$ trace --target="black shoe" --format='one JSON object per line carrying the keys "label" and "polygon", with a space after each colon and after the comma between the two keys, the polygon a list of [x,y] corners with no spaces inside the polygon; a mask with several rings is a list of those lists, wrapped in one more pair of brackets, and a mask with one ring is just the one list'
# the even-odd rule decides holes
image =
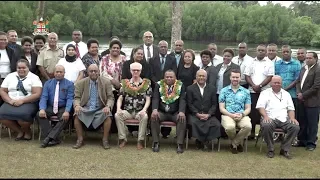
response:
{"label": "black shoe", "polygon": [[48,145],[50,141],[50,138],[48,137],[46,137],[41,144],[40,148],[41,147],[42,148],[46,148]]}
{"label": "black shoe", "polygon": [[182,144],[178,144],[177,147],[177,153],[180,154],[178,153],[183,153],[184,152],[183,147],[183,145]]}
{"label": "black shoe", "polygon": [[233,154],[237,154],[238,152],[236,147],[233,147],[233,145],[230,145],[230,149],[232,153]]}
{"label": "black shoe", "polygon": [[196,146],[198,150],[201,149],[205,148],[204,147],[203,143],[197,139],[196,138],[195,144],[196,142]]}
{"label": "black shoe", "polygon": [[314,151],[315,149],[315,147],[306,147],[306,150],[310,151]]}
{"label": "black shoe", "polygon": [[255,139],[255,135],[250,135],[249,137],[248,135],[248,140],[254,140]]}
{"label": "black shoe", "polygon": [[291,145],[294,147],[307,147],[305,145],[299,142],[298,143]]}
{"label": "black shoe", "polygon": [[237,148],[238,153],[239,152],[243,152],[244,150],[243,151],[243,146],[242,145],[238,145]]}
{"label": "black shoe", "polygon": [[159,143],[154,143],[153,148],[152,146],[153,152],[159,152]]}
{"label": "black shoe", "polygon": [[59,144],[62,142],[59,140],[52,140],[47,144],[50,146],[54,146]]}
{"label": "black shoe", "polygon": [[292,158],[288,152],[289,151],[284,151],[282,148],[280,151],[280,155],[281,155],[288,159],[292,159]]}
{"label": "black shoe", "polygon": [[273,158],[275,154],[274,151],[269,151],[267,154],[268,159],[269,158]]}

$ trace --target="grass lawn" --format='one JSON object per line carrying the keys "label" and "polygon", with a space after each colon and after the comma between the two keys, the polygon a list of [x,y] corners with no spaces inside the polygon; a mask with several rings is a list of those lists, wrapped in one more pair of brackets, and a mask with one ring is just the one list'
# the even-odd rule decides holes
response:
{"label": "grass lawn", "polygon": [[319,148],[312,152],[307,151],[303,148],[292,148],[293,159],[289,160],[279,156],[279,143],[276,144],[276,156],[272,159],[266,158],[266,144],[263,145],[263,149],[260,154],[259,147],[255,148],[254,145],[255,141],[249,141],[247,153],[233,154],[228,149],[229,145],[227,140],[221,140],[221,151],[217,153],[217,145],[214,152],[204,152],[197,150],[194,145],[194,141],[189,141],[189,148],[182,154],[175,153],[175,146],[172,142],[173,132],[168,140],[161,140],[159,153],[153,153],[151,149],[151,137],[147,148],[139,151],[136,148],[136,142],[134,138],[129,138],[129,143],[125,148],[120,150],[117,146],[117,135],[113,134],[110,139],[112,148],[108,150],[104,150],[101,145],[101,136],[96,132],[89,132],[84,142],[87,143],[81,148],[76,150],[72,148],[76,140],[75,134],[69,136],[58,146],[41,149],[39,140],[18,142],[8,138],[7,131],[3,130],[2,137],[0,141],[0,165],[1,169],[0,174],[0,178],[320,178],[319,164],[320,160],[320,152]]}

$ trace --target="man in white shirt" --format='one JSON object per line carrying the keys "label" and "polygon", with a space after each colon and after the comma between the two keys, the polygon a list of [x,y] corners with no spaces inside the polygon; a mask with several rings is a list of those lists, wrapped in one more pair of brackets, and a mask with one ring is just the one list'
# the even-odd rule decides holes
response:
{"label": "man in white shirt", "polygon": [[[215,67],[219,64],[223,63],[223,57],[222,57],[218,55],[217,54],[217,45],[215,43],[211,43],[209,44],[207,49],[212,53],[212,58],[210,62],[210,66],[211,65],[213,64]],[[201,68],[202,67],[201,63],[202,65],[201,59],[196,59],[194,62],[195,65]]]}
{"label": "man in white shirt", "polygon": [[292,158],[289,153],[291,145],[294,140],[300,129],[298,121],[295,118],[295,110],[293,102],[291,97],[288,92],[281,88],[282,84],[282,80],[280,76],[277,75],[272,78],[271,83],[271,87],[262,92],[258,100],[256,107],[259,111],[262,116],[261,126],[262,130],[262,135],[268,147],[267,157],[272,158],[274,157],[274,148],[273,133],[276,128],[281,128],[286,132],[286,136],[281,145],[280,155],[285,156],[288,160]]}
{"label": "man in white shirt", "polygon": [[255,125],[260,123],[260,116],[259,112],[255,109],[256,104],[261,91],[262,91],[270,87],[269,84],[273,75],[274,75],[274,63],[273,63],[269,60],[265,58],[266,52],[266,46],[264,45],[259,45],[257,48],[257,56],[250,65],[246,67],[244,72],[246,81],[249,85],[249,90],[251,94],[252,107],[251,108],[252,110],[249,116],[250,116],[252,124],[252,129],[251,134],[248,139],[250,140],[254,139],[255,135]]}
{"label": "man in white shirt", "polygon": [[72,44],[76,46],[77,58],[81,58],[80,59],[88,52],[87,45],[86,43],[82,42],[82,32],[78,30],[74,30],[72,34],[72,39],[74,40],[70,42],[66,44],[65,44],[63,48],[64,54],[66,54],[66,48],[68,44]]}
{"label": "man in white shirt", "polygon": [[278,48],[277,50],[277,45],[273,43],[272,43],[268,45],[267,48],[267,55],[266,59],[268,59],[272,61],[274,63],[279,60],[281,59],[281,58],[277,56],[277,52]]}
{"label": "man in white shirt", "polygon": [[139,47],[142,47],[144,51],[144,61],[145,59],[148,63],[150,58],[153,58],[159,54],[159,47],[154,45],[153,44],[154,39],[153,34],[149,31],[148,31],[144,33],[143,38],[144,44]]}
{"label": "man in white shirt", "polygon": [[249,86],[245,79],[245,75],[244,74],[245,68],[251,64],[252,64],[253,58],[247,54],[247,44],[244,42],[243,42],[238,45],[238,47],[239,55],[234,57],[232,60],[232,62],[240,66],[241,74],[241,78],[240,85],[246,88],[249,88]]}

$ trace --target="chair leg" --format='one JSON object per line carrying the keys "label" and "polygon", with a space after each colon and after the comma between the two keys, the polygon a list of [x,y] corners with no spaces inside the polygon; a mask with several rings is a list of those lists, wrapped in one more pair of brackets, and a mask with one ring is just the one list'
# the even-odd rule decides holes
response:
{"label": "chair leg", "polygon": [[144,141],[144,148],[147,148],[147,132],[146,130]]}
{"label": "chair leg", "polygon": [[186,133],[186,149],[188,149],[188,143],[189,139],[188,136],[189,132],[187,128]]}
{"label": "chair leg", "polygon": [[0,138],[1,140],[2,130],[2,123],[0,123]]}
{"label": "chair leg", "polygon": [[262,129],[260,127],[259,133],[256,140],[255,146],[256,148],[259,140],[259,139],[262,135]]}
{"label": "chair leg", "polygon": [[6,128],[8,129],[9,138],[11,141],[11,129],[10,128]]}
{"label": "chair leg", "polygon": [[214,150],[214,139],[211,140],[212,146],[212,153]]}
{"label": "chair leg", "polygon": [[220,136],[218,139],[218,152],[220,152]]}
{"label": "chair leg", "polygon": [[41,138],[41,134],[42,132],[40,127],[39,129],[38,132],[39,130],[39,135],[38,139],[40,142]]}
{"label": "chair leg", "polygon": [[264,141],[263,137],[260,144],[260,152],[262,152],[262,146]]}
{"label": "chair leg", "polygon": [[33,122],[32,129],[32,140],[36,139],[35,138],[35,122],[36,124],[35,120],[36,122],[35,117]]}

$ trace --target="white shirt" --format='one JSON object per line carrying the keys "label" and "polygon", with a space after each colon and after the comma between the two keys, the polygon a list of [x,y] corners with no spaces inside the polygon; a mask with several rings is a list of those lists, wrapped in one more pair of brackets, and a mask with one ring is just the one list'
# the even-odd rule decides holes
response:
{"label": "white shirt", "polygon": [[286,122],[288,118],[288,110],[292,110],[293,111],[295,110],[293,102],[291,97],[289,93],[286,91],[282,89],[277,94],[273,92],[272,88],[269,88],[264,91],[262,91],[257,102],[256,108],[264,108],[266,111],[268,117],[274,120],[274,119],[278,119],[282,122]]}
{"label": "white shirt", "polygon": [[[80,58],[82,58],[88,51],[87,44],[81,41],[78,43],[79,54],[80,52]],[[67,54],[66,49],[66,47],[70,44],[74,44],[72,45],[76,46],[76,44],[73,40],[72,42],[70,42],[66,44],[63,46],[63,50],[65,55]]]}
{"label": "white shirt", "polygon": [[[147,62],[149,61],[148,58],[148,48],[147,50],[148,45],[147,47],[145,44],[143,45],[145,60],[146,58]],[[153,57],[153,44],[149,46],[149,50],[151,55],[150,59],[151,58]]]}
{"label": "white shirt", "polygon": [[[274,63],[268,59],[264,58],[264,59],[260,61],[256,58],[254,58],[254,59],[250,65],[245,68],[244,74],[250,76],[254,84],[258,85],[262,83],[268,76],[273,76],[274,74]],[[268,84],[260,89],[262,91],[270,87],[270,85]],[[250,85],[249,89],[251,93],[255,93],[251,86]]]}
{"label": "white shirt", "polygon": [[301,90],[303,87],[303,85],[308,74],[309,70],[315,66],[317,64],[312,65],[309,69],[309,67],[307,65],[303,67],[307,70],[304,72],[304,74],[301,81]]}
{"label": "white shirt", "polygon": [[76,61],[72,62],[73,63],[67,62],[65,58],[61,58],[57,64],[57,65],[61,65],[64,66],[65,70],[65,75],[64,77],[70,81],[74,82],[76,81],[78,77],[80,72],[85,70],[86,69],[81,59],[77,58]]}
{"label": "white shirt", "polygon": [[[215,67],[219,64],[223,63],[223,58],[221,56],[217,55],[215,55],[213,59],[213,64]],[[200,68],[202,68],[203,64],[202,65],[201,57],[200,59],[196,59],[194,60],[194,64]],[[210,64],[210,66],[212,65],[211,61],[208,65],[209,66]]]}
{"label": "white shirt", "polygon": [[26,96],[21,92],[23,91],[17,91],[18,80],[17,78],[18,74],[17,72],[13,72],[13,73],[8,74],[1,85],[2,88],[8,88],[8,94],[11,99],[16,100],[22,99],[32,94],[32,87],[42,87],[42,83],[37,75],[33,74],[32,72],[28,72],[28,73],[25,80],[22,81],[23,86],[28,93]]}
{"label": "white shirt", "polygon": [[240,66],[241,76],[241,80],[240,84],[243,85],[248,83],[246,82],[244,72],[246,67],[251,65],[254,59],[250,56],[247,53],[241,60],[239,57],[239,55],[234,57],[232,60],[232,62]]}
{"label": "white shirt", "polygon": [[6,78],[7,75],[11,72],[10,65],[10,60],[7,53],[6,49],[2,49],[4,50],[0,50],[0,56],[1,54],[0,61],[0,72],[1,78]]}
{"label": "white shirt", "polygon": [[273,59],[269,59],[269,57],[267,55],[265,58],[273,62],[274,63],[280,60],[281,60],[281,58],[277,56]]}
{"label": "white shirt", "polygon": [[204,84],[203,88],[197,83],[198,86],[200,90],[201,96],[203,96],[204,90],[205,86],[206,88],[206,82],[205,85]]}

